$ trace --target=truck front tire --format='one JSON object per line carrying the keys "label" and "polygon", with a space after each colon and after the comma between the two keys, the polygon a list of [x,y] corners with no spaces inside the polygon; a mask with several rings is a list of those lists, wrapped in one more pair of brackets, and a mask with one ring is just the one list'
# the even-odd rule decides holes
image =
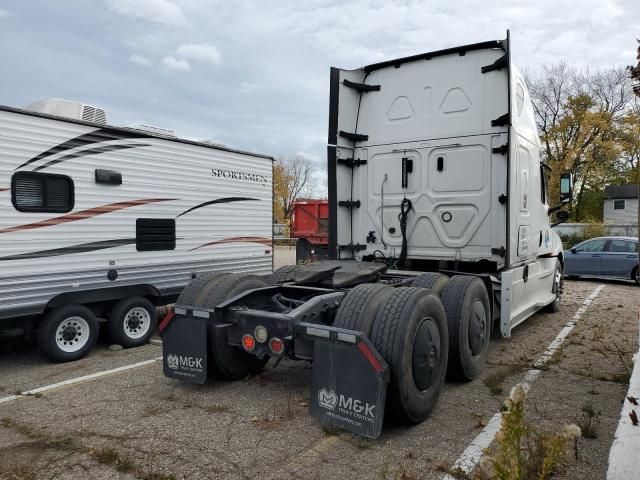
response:
{"label": "truck front tire", "polygon": [[37,333],[37,342],[43,353],[51,360],[55,362],[66,362],[83,358],[94,346],[98,336],[98,322],[96,317],[90,309],[82,305],[76,305],[72,304],[59,307],[48,312],[40,323]]}
{"label": "truck front tire", "polygon": [[371,337],[372,342],[389,366],[391,375],[387,399],[387,413],[404,422],[416,423],[425,419],[434,408],[442,391],[447,367],[448,337],[446,318],[443,306],[439,298],[421,288],[409,287],[398,287],[379,309],[374,322]]}
{"label": "truck front tire", "polygon": [[450,279],[441,296],[447,319],[449,334],[449,350],[448,377],[457,380],[473,380],[479,376],[485,365],[488,352],[491,323],[491,313],[488,293],[483,281],[476,276],[457,275]]}
{"label": "truck front tire", "polygon": [[107,325],[110,336],[113,342],[128,348],[140,346],[146,344],[153,333],[156,329],[157,323],[157,314],[155,305],[150,301],[143,297],[134,297],[121,300],[115,304],[111,311]]}

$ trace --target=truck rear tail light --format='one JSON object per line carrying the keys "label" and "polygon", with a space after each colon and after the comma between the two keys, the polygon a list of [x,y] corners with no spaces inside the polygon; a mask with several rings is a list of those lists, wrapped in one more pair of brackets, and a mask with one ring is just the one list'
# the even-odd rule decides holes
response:
{"label": "truck rear tail light", "polygon": [[268,337],[268,333],[267,328],[261,325],[259,325],[255,328],[254,332],[255,338],[259,343],[264,343],[267,341]]}
{"label": "truck rear tail light", "polygon": [[269,341],[269,345],[270,349],[274,354],[279,355],[284,351],[284,343],[280,338],[274,337]]}
{"label": "truck rear tail light", "polygon": [[256,343],[255,339],[252,335],[248,334],[244,334],[242,338],[242,342],[243,348],[247,351],[252,351],[255,349]]}

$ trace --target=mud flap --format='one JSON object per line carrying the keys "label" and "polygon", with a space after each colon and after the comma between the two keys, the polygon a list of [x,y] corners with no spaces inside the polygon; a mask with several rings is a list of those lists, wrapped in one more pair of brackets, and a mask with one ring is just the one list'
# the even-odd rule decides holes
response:
{"label": "mud flap", "polygon": [[177,379],[191,383],[202,384],[206,382],[207,376],[207,324],[205,320],[181,315],[177,315],[167,326],[162,335],[163,345],[163,370],[166,377]]}
{"label": "mud flap", "polygon": [[310,413],[324,425],[335,426],[368,438],[377,438],[381,433],[383,422],[387,385],[389,381],[389,368],[364,334],[360,334],[355,343],[346,343],[328,339],[316,339],[314,343],[314,355],[310,404]]}

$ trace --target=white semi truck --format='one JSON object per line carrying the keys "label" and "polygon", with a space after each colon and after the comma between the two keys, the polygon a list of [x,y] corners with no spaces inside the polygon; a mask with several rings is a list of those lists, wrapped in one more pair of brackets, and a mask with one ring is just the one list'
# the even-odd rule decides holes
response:
{"label": "white semi truck", "polygon": [[[164,324],[164,370],[166,376],[201,384],[211,373],[234,380],[259,371],[271,357],[313,360],[310,412],[321,421],[372,438],[380,434],[384,412],[407,422],[420,422],[432,411],[447,377],[468,380],[476,379],[485,363],[492,331],[509,338],[512,329],[541,308],[557,309],[562,289],[563,255],[561,242],[548,217],[561,206],[549,206],[546,167],[539,158],[539,144],[530,97],[522,76],[511,62],[508,39],[485,42],[388,61],[353,70],[331,69],[328,150],[330,260],[303,266],[284,267],[268,278],[242,275],[211,274],[194,280],[179,297],[173,319]],[[570,199],[569,177],[561,177],[561,198]],[[566,219],[566,212],[557,212],[560,220]]]}

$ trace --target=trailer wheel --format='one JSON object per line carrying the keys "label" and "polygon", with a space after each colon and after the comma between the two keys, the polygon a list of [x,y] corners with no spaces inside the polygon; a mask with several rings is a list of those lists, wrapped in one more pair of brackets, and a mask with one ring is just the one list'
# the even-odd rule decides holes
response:
{"label": "trailer wheel", "polygon": [[38,328],[37,335],[37,342],[43,353],[51,360],[57,362],[67,362],[82,358],[94,347],[98,334],[98,322],[96,317],[90,309],[81,305],[65,305],[52,310],[45,315]]}
{"label": "trailer wheel", "polygon": [[429,415],[436,404],[442,391],[447,367],[448,337],[446,318],[443,306],[439,298],[421,288],[409,287],[398,287],[379,309],[373,324],[372,343],[392,369],[388,393],[387,412],[402,421],[415,423],[423,420]]}
{"label": "trailer wheel", "polygon": [[277,269],[269,276],[264,280],[270,284],[278,284],[293,281],[295,272],[298,268],[298,265],[287,265]]}
{"label": "trailer wheel", "polygon": [[416,287],[420,287],[430,289],[436,296],[441,296],[442,292],[449,281],[449,277],[443,274],[438,273],[434,272],[429,272],[420,275],[413,280],[412,286]]}
{"label": "trailer wheel", "polygon": [[447,318],[449,334],[449,357],[448,378],[460,380],[472,380],[479,376],[485,364],[489,345],[491,321],[491,313],[488,293],[482,279],[473,276],[457,275],[450,279],[441,296]]}
{"label": "trailer wheel", "polygon": [[[211,351],[209,356],[211,360],[210,367],[220,377],[230,380],[238,380],[243,379],[250,375],[259,373],[268,361],[269,357],[261,359],[244,351],[238,347],[232,346],[227,343],[227,334],[225,330],[221,331],[211,326],[209,333]],[[230,274],[206,285],[198,296],[197,306],[212,308],[226,300],[248,290],[267,286],[266,282],[256,275]]]}
{"label": "trailer wheel", "polygon": [[388,285],[376,284],[360,284],[348,292],[341,303],[338,309],[332,326],[352,330],[361,331],[370,337],[373,323],[377,312],[380,307],[394,292],[394,288]]}
{"label": "trailer wheel", "polygon": [[231,274],[227,272],[220,273],[212,272],[207,272],[199,275],[188,284],[184,288],[176,301],[177,304],[188,305],[196,305],[196,297],[204,288],[208,283]]}
{"label": "trailer wheel", "polygon": [[157,322],[157,315],[156,308],[151,301],[143,297],[134,297],[121,300],[115,304],[111,311],[107,326],[110,336],[114,342],[121,345],[125,348],[137,347],[146,344],[156,328]]}

